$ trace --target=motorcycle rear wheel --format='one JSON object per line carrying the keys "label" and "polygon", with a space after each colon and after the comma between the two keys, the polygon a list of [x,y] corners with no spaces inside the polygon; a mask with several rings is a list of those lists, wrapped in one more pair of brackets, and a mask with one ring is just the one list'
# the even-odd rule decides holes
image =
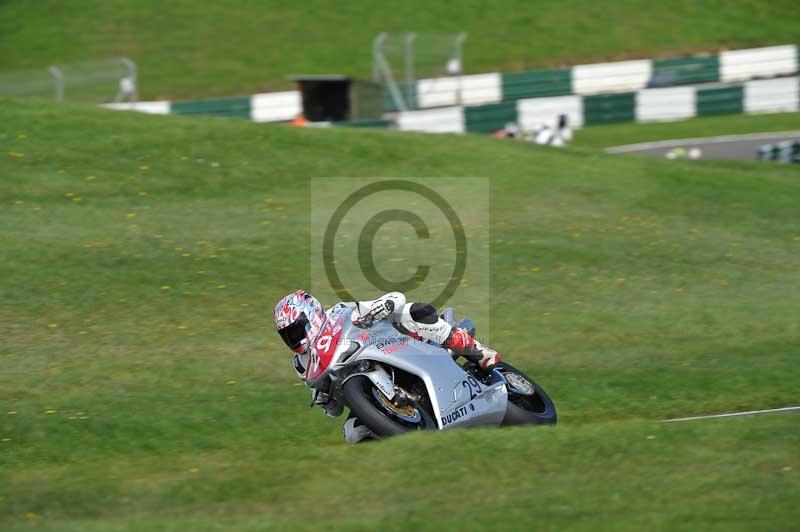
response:
{"label": "motorcycle rear wheel", "polygon": [[393,415],[392,410],[377,400],[374,391],[374,386],[368,377],[362,375],[358,375],[349,379],[343,386],[343,396],[352,413],[365,425],[377,435],[383,437],[393,436],[412,431],[435,428],[427,414],[422,408],[416,407],[419,412],[419,422],[415,423],[405,420],[397,415]]}
{"label": "motorcycle rear wheel", "polygon": [[519,370],[508,364],[501,362],[493,368],[501,373],[512,373],[526,380],[532,387],[535,392],[531,395],[517,394],[509,389],[506,413],[502,423],[503,426],[509,426],[529,424],[545,425],[546,424],[553,425],[557,424],[557,415],[554,403],[543,389],[532,379]]}

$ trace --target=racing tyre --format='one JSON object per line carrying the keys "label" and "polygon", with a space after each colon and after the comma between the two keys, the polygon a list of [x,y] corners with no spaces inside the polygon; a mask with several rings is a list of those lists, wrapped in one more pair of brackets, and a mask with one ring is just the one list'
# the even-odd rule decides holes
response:
{"label": "racing tyre", "polygon": [[528,424],[547,425],[555,425],[557,421],[557,415],[555,405],[545,391],[529,377],[519,370],[508,364],[500,362],[493,369],[502,374],[507,383],[508,392],[508,400],[506,413],[502,425],[509,426]]}
{"label": "racing tyre", "polygon": [[349,379],[343,386],[343,396],[352,413],[365,425],[377,435],[383,437],[395,436],[410,431],[435,428],[435,424],[427,413],[421,408],[417,406],[408,406],[398,407],[391,403],[373,384],[368,377],[360,374]]}

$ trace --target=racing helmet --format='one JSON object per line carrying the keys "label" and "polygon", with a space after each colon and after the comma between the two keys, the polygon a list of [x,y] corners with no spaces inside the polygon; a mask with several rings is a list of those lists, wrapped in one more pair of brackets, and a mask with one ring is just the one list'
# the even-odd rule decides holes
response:
{"label": "racing helmet", "polygon": [[294,353],[301,353],[307,351],[323,326],[326,317],[323,307],[317,299],[303,290],[298,290],[280,300],[275,307],[274,315],[276,328],[281,338]]}

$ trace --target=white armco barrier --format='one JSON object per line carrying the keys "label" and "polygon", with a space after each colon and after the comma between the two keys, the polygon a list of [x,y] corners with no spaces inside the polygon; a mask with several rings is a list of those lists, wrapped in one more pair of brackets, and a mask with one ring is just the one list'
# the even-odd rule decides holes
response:
{"label": "white armco barrier", "polygon": [[456,102],[457,104],[472,105],[495,103],[502,101],[502,76],[498,73],[490,73],[477,75],[463,76],[460,79],[460,102]]}
{"label": "white armco barrier", "polygon": [[417,93],[417,105],[421,108],[458,105],[459,82],[457,77],[446,77],[444,78],[422,79],[418,81],[416,85]]}
{"label": "white armco barrier", "polygon": [[614,92],[633,91],[644,88],[650,80],[652,71],[652,63],[649,59],[617,62],[579,65],[572,68],[572,92],[576,94],[593,94],[605,92]]}
{"label": "white armco barrier", "polygon": [[287,91],[285,92],[279,92],[255,94],[251,96],[251,119],[256,122],[262,122],[285,121],[291,120],[302,113],[302,101],[300,91]]}
{"label": "white armco barrier", "polygon": [[416,85],[417,95],[417,103],[419,108],[424,108],[461,105],[475,105],[500,102],[502,98],[502,76],[498,73],[483,74],[426,79],[419,80]]}
{"label": "white armco barrier", "polygon": [[725,82],[751,79],[757,77],[769,77],[795,73],[798,69],[797,47],[793,45],[786,45],[761,48],[729,51],[724,51],[719,54],[720,66],[720,80]]}
{"label": "white armco barrier", "polygon": [[103,104],[102,107],[118,110],[130,110],[152,114],[170,114],[170,101],[148,101],[146,102],[127,102]]}
{"label": "white armco barrier", "polygon": [[757,80],[746,82],[744,89],[744,110],[748,113],[783,112],[798,111],[800,98],[800,78],[796,77],[764,80]]}
{"label": "white armco barrier", "polygon": [[647,89],[638,91],[636,95],[636,105],[635,109],[637,122],[676,120],[692,117],[696,115],[696,92],[694,87],[674,87],[676,88]]}
{"label": "white armco barrier", "polygon": [[410,131],[417,131],[437,133],[461,133],[465,132],[463,107],[449,107],[426,110],[401,112],[397,116],[397,122],[399,130]]}
{"label": "white armco barrier", "polygon": [[545,124],[551,127],[556,127],[559,115],[563,114],[567,115],[569,127],[575,128],[583,126],[583,99],[579,96],[559,96],[557,97],[548,97],[517,100],[517,109],[518,123],[523,130],[532,130],[541,125]]}

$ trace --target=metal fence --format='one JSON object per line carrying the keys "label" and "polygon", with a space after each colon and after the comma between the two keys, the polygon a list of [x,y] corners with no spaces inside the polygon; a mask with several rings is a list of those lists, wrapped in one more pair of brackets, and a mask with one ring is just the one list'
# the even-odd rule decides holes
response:
{"label": "metal fence", "polygon": [[414,109],[418,107],[416,81],[425,78],[436,78],[442,76],[459,76],[462,72],[462,46],[467,34],[463,33],[451,35],[430,35],[413,33],[397,34],[382,33],[373,40],[373,79],[387,86],[387,108],[402,110]]}
{"label": "metal fence", "polygon": [[70,101],[87,103],[130,102],[137,102],[137,69],[134,62],[126,58],[112,59],[51,66],[45,69],[0,73],[0,96],[51,98],[57,101]]}

